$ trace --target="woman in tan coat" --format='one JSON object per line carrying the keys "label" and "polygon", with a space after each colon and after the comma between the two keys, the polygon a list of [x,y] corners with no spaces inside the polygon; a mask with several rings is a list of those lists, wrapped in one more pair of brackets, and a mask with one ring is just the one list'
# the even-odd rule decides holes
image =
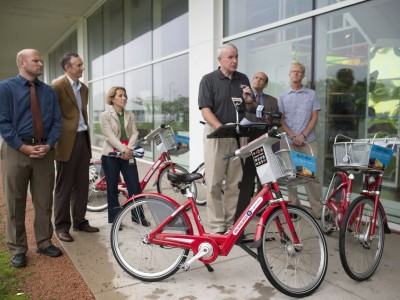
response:
{"label": "woman in tan coat", "polygon": [[[120,210],[120,205],[118,199],[118,183],[121,172],[127,187],[129,196],[135,195],[141,192],[138,173],[133,151],[138,141],[138,134],[135,117],[133,113],[125,110],[127,99],[126,91],[124,87],[112,87],[107,94],[106,99],[106,103],[112,106],[110,109],[102,113],[100,117],[100,123],[102,132],[105,138],[102,153],[102,164],[106,178],[107,188],[108,214],[108,222],[112,223],[115,217]],[[147,222],[144,218],[143,213],[132,214],[132,221],[139,223],[146,226]],[[109,152],[118,152],[122,152],[121,157],[113,157],[109,156]]]}

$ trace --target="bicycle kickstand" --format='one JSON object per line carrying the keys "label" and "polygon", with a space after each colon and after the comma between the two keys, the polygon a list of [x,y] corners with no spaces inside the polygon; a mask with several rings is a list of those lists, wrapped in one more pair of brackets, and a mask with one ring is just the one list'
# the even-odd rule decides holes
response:
{"label": "bicycle kickstand", "polygon": [[211,266],[210,264],[204,263],[205,266],[209,272],[213,272],[214,270]]}

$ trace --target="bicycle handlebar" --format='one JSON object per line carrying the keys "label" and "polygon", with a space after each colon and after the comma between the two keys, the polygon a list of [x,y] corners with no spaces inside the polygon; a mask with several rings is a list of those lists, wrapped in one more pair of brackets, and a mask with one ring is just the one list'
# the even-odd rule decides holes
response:
{"label": "bicycle handlebar", "polygon": [[[267,138],[272,138],[281,139],[281,134],[280,134],[277,132],[278,128],[277,126],[273,126],[272,128],[268,130],[267,135],[264,134],[257,139],[255,140]],[[229,159],[236,156],[243,156],[243,154],[241,150],[247,148],[248,145],[252,143],[251,141],[250,143],[238,149],[233,152],[225,154],[223,157],[224,160]]]}

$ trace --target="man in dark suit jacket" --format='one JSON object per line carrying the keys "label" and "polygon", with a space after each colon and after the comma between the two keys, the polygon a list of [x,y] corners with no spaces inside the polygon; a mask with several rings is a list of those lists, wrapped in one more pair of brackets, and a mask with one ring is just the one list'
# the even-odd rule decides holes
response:
{"label": "man in dark suit jacket", "polygon": [[279,112],[278,102],[276,98],[270,95],[263,93],[263,91],[268,85],[268,79],[267,75],[263,72],[258,72],[253,76],[252,83],[252,89],[253,95],[250,94],[250,90],[248,87],[248,90],[244,89],[244,93],[249,96],[245,97],[246,107],[246,117],[249,121],[254,122],[264,122],[267,120],[260,118],[256,118],[256,111],[259,105],[264,106],[263,110],[266,112]]}
{"label": "man in dark suit jacket", "polygon": [[55,157],[57,168],[54,209],[55,213],[55,220],[56,234],[60,240],[72,243],[73,239],[69,232],[72,225],[74,231],[94,232],[98,232],[100,229],[90,226],[85,217],[88,198],[88,191],[89,179],[88,172],[91,155],[90,137],[89,133],[87,108],[88,102],[88,87],[79,80],[84,70],[82,59],[75,53],[66,53],[61,60],[61,65],[65,72],[64,76],[56,80],[52,85],[58,95],[60,107],[62,114],[62,126],[61,135],[55,147]]}

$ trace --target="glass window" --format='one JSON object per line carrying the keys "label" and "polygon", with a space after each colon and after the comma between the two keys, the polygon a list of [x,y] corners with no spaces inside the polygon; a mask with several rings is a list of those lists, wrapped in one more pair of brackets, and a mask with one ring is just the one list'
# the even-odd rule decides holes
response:
{"label": "glass window", "polygon": [[64,70],[62,69],[60,64],[60,60],[64,53],[71,52],[77,52],[77,30],[74,30],[70,35],[63,40],[59,46],[57,46],[54,50],[49,53],[49,74],[50,82],[56,79],[60,76],[64,74]]}
{"label": "glass window", "polygon": [[[189,126],[189,93],[188,89],[189,85],[188,80],[189,76],[188,69],[188,55],[183,55],[154,65],[154,70],[153,75],[154,79],[153,83],[154,95],[154,115],[155,127],[159,126],[162,123],[168,124],[172,127],[176,134],[188,136]],[[188,161],[188,154],[183,154],[185,155],[178,156],[176,162],[181,163]]]}
{"label": "glass window", "polygon": [[88,73],[89,80],[102,77],[104,73],[103,60],[103,19],[102,8],[99,8],[96,12],[89,17],[87,21],[88,41],[88,56],[89,60],[88,63],[88,67],[89,75]]}
{"label": "glass window", "polygon": [[[152,66],[148,66],[133,71],[127,72],[125,75],[126,88],[128,96],[128,101],[126,109],[134,112],[136,118],[138,131],[139,131],[139,139],[141,139],[154,129],[153,110],[152,75]],[[145,157],[153,159],[153,156],[151,150],[151,146],[147,147],[146,146]]]}
{"label": "glass window", "polygon": [[[400,2],[396,1],[377,1],[368,2],[316,17],[316,51],[317,55],[316,64],[316,87],[321,103],[327,103],[321,115],[326,128],[319,136],[325,136],[324,145],[324,184],[327,185],[333,170],[333,158],[332,147],[336,134],[340,133],[353,138],[360,138],[373,137],[379,132],[378,136],[399,136],[399,108],[400,60],[399,35],[400,25],[397,14],[400,9]],[[391,161],[384,174],[382,197],[389,199],[399,199],[398,154]],[[371,19],[386,20],[375,24],[371,23]],[[361,189],[360,182],[354,188],[355,192]]]}
{"label": "glass window", "polygon": [[303,80],[304,84],[310,85],[311,71],[311,60],[312,42],[311,38],[312,26],[311,20],[306,20],[295,23],[242,38],[231,42],[239,49],[239,65],[238,70],[248,75],[250,81],[254,73],[261,71],[265,72],[269,78],[268,86],[265,92],[277,98],[281,93],[289,87],[289,75],[290,66],[292,61],[301,61],[306,67],[306,76]]}
{"label": "glass window", "polygon": [[124,19],[125,19],[124,46],[124,64],[125,68],[129,68],[138,65],[151,61],[152,57],[152,36],[151,1],[145,0],[125,0]]}
{"label": "glass window", "polygon": [[103,55],[104,63],[104,75],[123,70],[123,25],[123,0],[109,0],[104,4],[103,13],[103,25],[104,35],[103,33],[104,49]]}
{"label": "glass window", "polygon": [[224,37],[228,36],[275,22],[313,10],[313,0],[271,0],[267,1],[259,0],[224,0]]}
{"label": "glass window", "polygon": [[189,45],[188,22],[188,1],[176,0],[153,0],[153,59],[156,59],[187,49]]}
{"label": "glass window", "polygon": [[102,80],[99,80],[89,84],[89,94],[90,92],[89,100],[89,111],[91,131],[91,140],[92,146],[102,147],[104,138],[101,131],[100,126],[99,120],[100,114],[106,109],[105,99],[104,84]]}

